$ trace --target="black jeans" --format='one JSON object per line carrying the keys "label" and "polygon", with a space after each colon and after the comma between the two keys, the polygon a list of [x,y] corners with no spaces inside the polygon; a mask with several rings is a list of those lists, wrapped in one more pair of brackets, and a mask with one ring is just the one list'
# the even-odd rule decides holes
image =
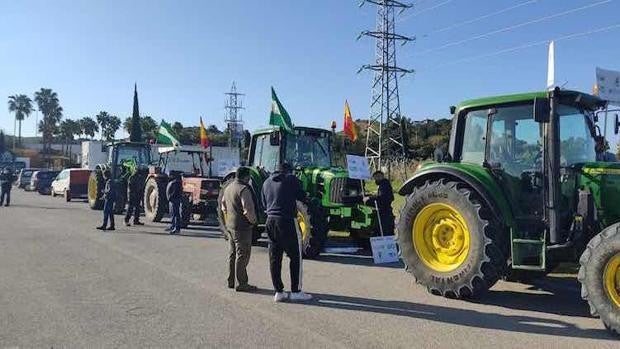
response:
{"label": "black jeans", "polygon": [[291,292],[299,292],[301,289],[302,268],[300,239],[295,226],[295,221],[291,218],[276,217],[270,216],[266,222],[266,229],[269,239],[270,270],[273,285],[276,292],[283,292],[284,288],[281,276],[283,254],[286,253],[290,260]]}
{"label": "black jeans", "polygon": [[8,206],[9,204],[10,206],[11,190],[11,186],[10,184],[8,185],[2,185],[0,189],[0,205],[4,204]]}
{"label": "black jeans", "polygon": [[130,219],[133,215],[133,222],[135,223],[139,222],[140,212],[140,201],[138,197],[132,198],[130,195],[130,199],[128,204],[127,211],[125,217],[125,222],[129,222]]}
{"label": "black jeans", "polygon": [[170,229],[175,232],[180,232],[181,228],[181,202],[170,201],[169,206],[170,209],[171,223]]}
{"label": "black jeans", "polygon": [[102,227],[107,228],[108,220],[110,224],[109,226],[111,228],[115,228],[114,215],[114,201],[112,200],[105,200],[104,204],[103,213],[103,222]]}

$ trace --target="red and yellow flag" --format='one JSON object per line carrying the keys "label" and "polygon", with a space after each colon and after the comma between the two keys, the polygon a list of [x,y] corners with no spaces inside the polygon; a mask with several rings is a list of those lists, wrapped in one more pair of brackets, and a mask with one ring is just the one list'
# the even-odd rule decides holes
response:
{"label": "red and yellow flag", "polygon": [[357,131],[356,126],[352,118],[350,108],[348,103],[349,102],[345,100],[344,121],[343,126],[343,130],[345,134],[351,141],[355,142],[357,139]]}
{"label": "red and yellow flag", "polygon": [[207,134],[206,129],[204,125],[201,116],[200,118],[200,143],[203,148],[205,148],[209,147],[209,140]]}

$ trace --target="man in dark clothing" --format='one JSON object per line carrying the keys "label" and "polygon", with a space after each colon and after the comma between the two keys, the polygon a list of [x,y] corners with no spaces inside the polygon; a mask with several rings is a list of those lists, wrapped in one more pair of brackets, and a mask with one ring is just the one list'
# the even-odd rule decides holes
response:
{"label": "man in dark clothing", "polygon": [[376,195],[365,198],[366,205],[377,208],[383,235],[394,235],[394,224],[395,218],[393,214],[392,205],[394,198],[393,190],[390,181],[386,179],[382,171],[377,171],[373,173],[373,178],[378,188]]}
{"label": "man in dark clothing", "polygon": [[4,168],[0,174],[0,206],[4,205],[6,207],[10,206],[10,196],[13,183],[15,179],[13,172],[10,168]]}
{"label": "man in dark clothing", "polygon": [[166,190],[167,197],[169,202],[171,221],[170,227],[166,230],[173,234],[179,234],[181,229],[181,212],[182,186],[180,174],[176,172],[171,173],[172,179],[168,184]]}
{"label": "man in dark clothing", "polygon": [[[110,170],[104,170],[103,177],[105,181],[105,185],[103,195],[104,202],[103,215],[103,222],[101,226],[97,227],[97,229],[105,231],[108,230],[115,231],[114,213],[113,211],[117,193],[116,192],[116,184],[112,178]],[[108,228],[108,222],[109,221],[110,225]]]}
{"label": "man in dark clothing", "polygon": [[[301,291],[302,268],[301,237],[297,228],[296,215],[296,201],[305,201],[305,193],[298,178],[290,173],[290,168],[287,164],[283,164],[263,183],[262,199],[267,215],[266,230],[270,240],[269,246],[271,279],[276,292],[274,298],[275,302],[281,302],[287,299],[294,301],[304,301],[312,299],[312,296]],[[285,293],[281,276],[282,260],[285,251],[290,260],[291,292],[290,297]]]}
{"label": "man in dark clothing", "polygon": [[140,215],[140,203],[143,198],[144,178],[137,172],[129,177],[128,182],[127,190],[128,204],[127,210],[124,221],[126,226],[130,226],[129,222],[133,214],[133,225],[145,225],[139,221]]}
{"label": "man in dark clothing", "polygon": [[235,180],[225,187],[221,204],[221,209],[225,216],[226,229],[228,234],[229,248],[228,262],[229,262],[228,288],[235,288],[235,276],[238,283],[235,291],[246,292],[251,292],[257,290],[256,286],[248,284],[247,266],[249,262],[251,253],[253,231],[257,221],[253,191],[249,185],[250,177],[250,170],[246,167],[238,167]]}

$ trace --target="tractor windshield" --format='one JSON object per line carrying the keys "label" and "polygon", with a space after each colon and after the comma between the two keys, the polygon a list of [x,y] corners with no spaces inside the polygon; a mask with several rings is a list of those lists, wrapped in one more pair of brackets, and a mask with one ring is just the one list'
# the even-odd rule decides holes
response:
{"label": "tractor windshield", "polygon": [[146,147],[137,146],[131,145],[123,145],[118,147],[117,164],[121,163],[125,160],[135,160],[138,165],[150,165],[150,150]]}
{"label": "tractor windshield", "polygon": [[566,105],[559,105],[558,109],[558,113],[560,117],[560,126],[561,158],[560,160],[561,166],[568,166],[579,163],[590,162],[596,161],[595,142],[592,136],[592,127],[589,116],[575,107]]}
{"label": "tractor windshield", "polygon": [[285,160],[293,166],[312,167],[331,167],[330,144],[328,136],[317,134],[301,133],[303,134],[287,135],[286,140],[286,145]]}

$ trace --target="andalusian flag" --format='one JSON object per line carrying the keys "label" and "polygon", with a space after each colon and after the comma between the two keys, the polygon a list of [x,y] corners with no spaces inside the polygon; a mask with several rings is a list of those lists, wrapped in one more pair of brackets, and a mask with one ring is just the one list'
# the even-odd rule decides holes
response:
{"label": "andalusian flag", "polygon": [[348,103],[349,102],[345,100],[344,121],[343,126],[343,130],[346,136],[354,143],[357,139],[357,131],[356,126],[352,118],[350,108]]}
{"label": "andalusian flag", "polygon": [[204,126],[201,116],[200,119],[200,143],[203,148],[205,148],[209,147],[209,141],[205,126]]}
{"label": "andalusian flag", "polygon": [[286,132],[293,133],[293,125],[290,117],[288,113],[280,102],[272,86],[271,90],[272,96],[272,104],[269,124],[282,127]]}
{"label": "andalusian flag", "polygon": [[162,120],[159,127],[157,136],[157,140],[159,143],[172,145],[173,146],[180,146],[180,143],[172,129],[171,125]]}

